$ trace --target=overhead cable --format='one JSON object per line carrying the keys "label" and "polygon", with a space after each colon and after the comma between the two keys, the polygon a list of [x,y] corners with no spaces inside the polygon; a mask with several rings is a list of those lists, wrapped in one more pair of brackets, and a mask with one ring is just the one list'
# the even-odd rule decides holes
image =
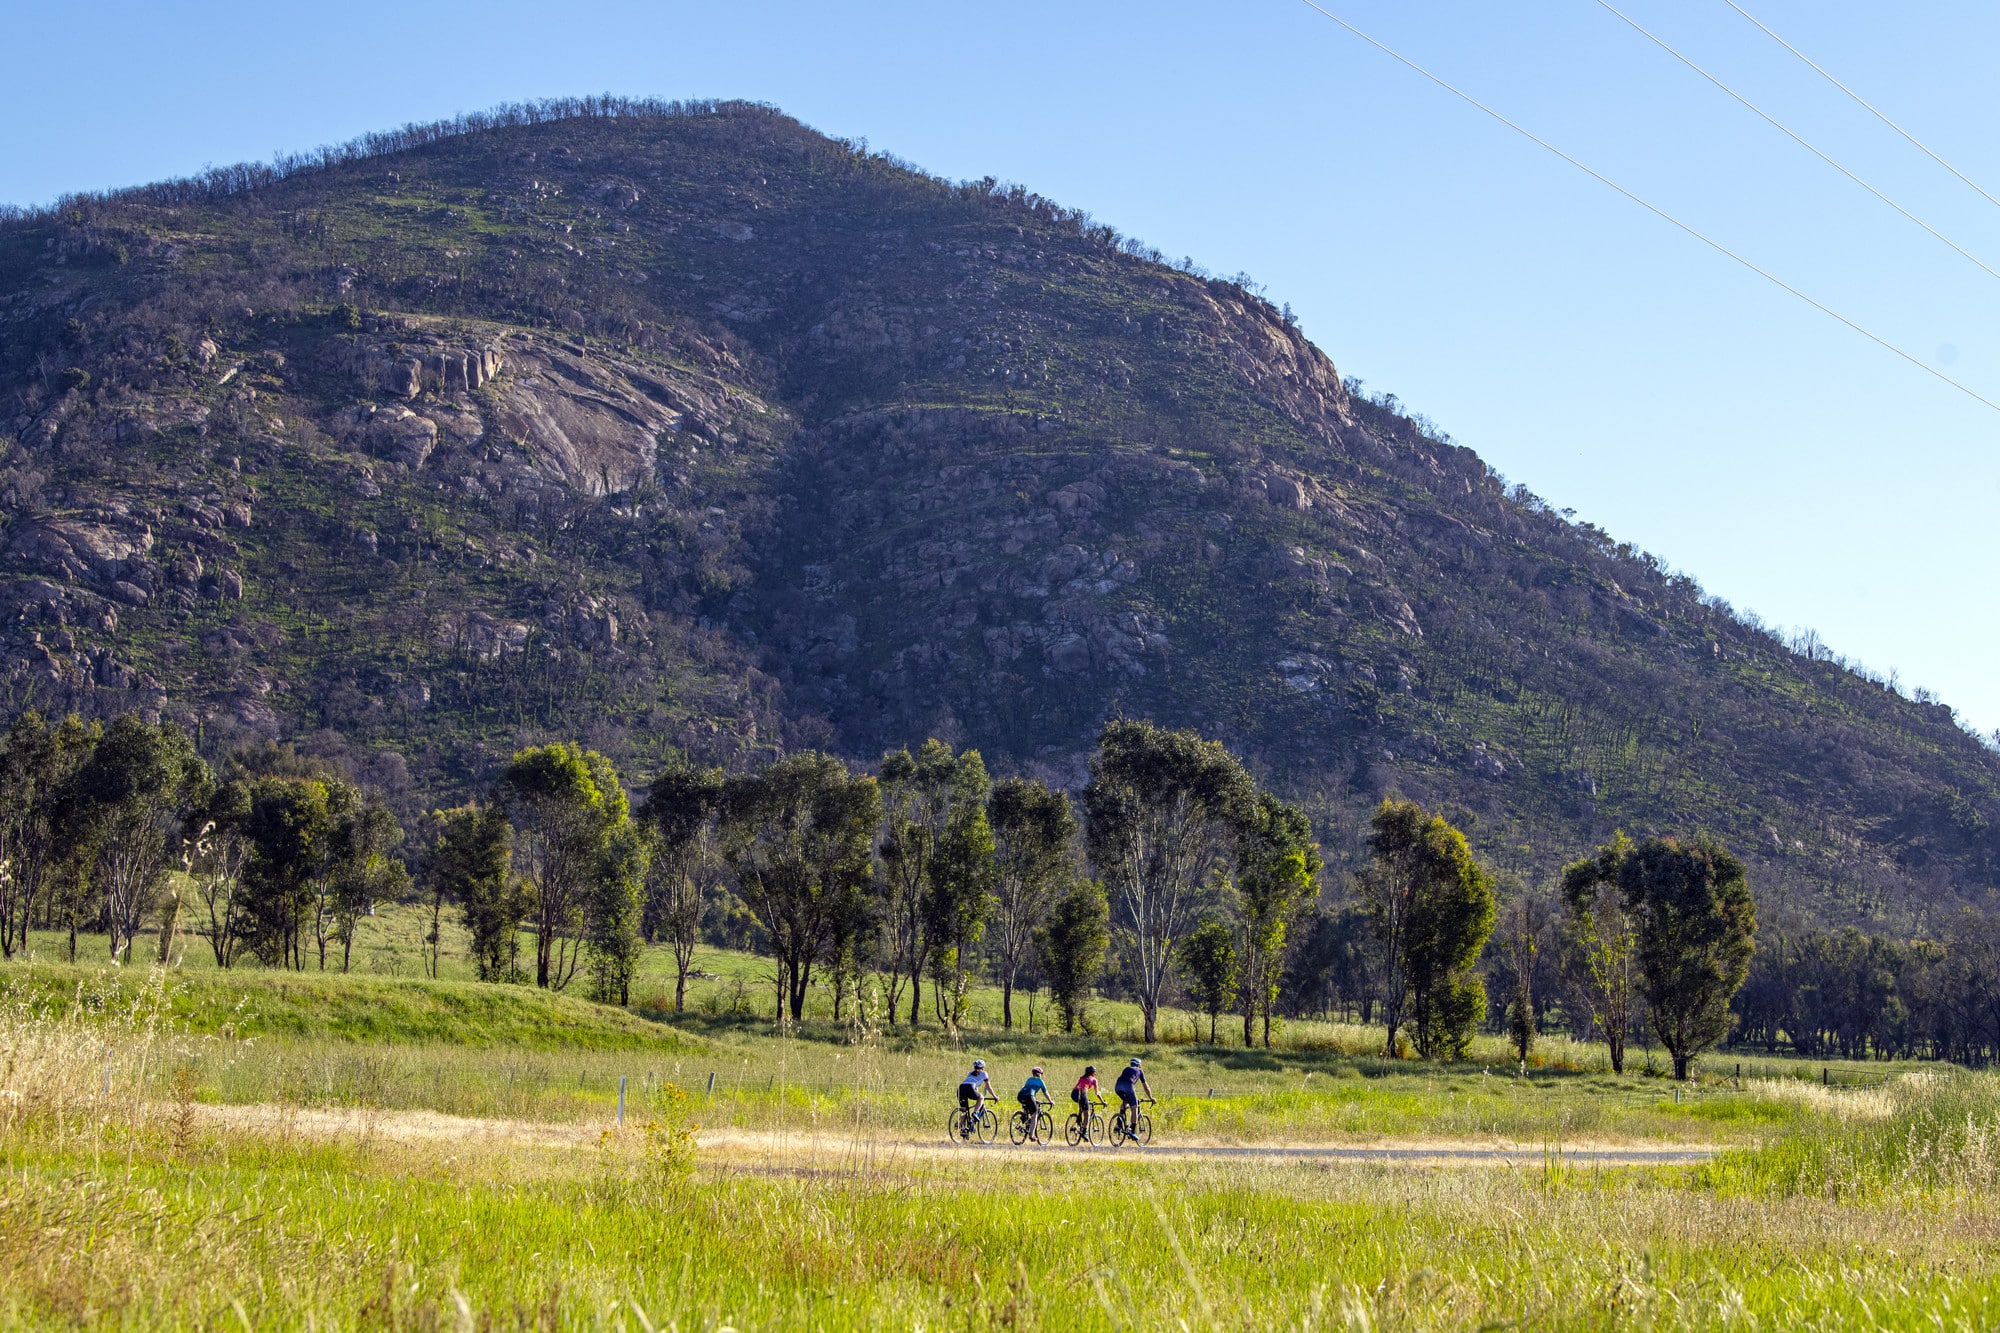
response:
{"label": "overhead cable", "polygon": [[1312,0],[1300,0],[1303,4],[1468,104],[1666,222],[1910,364],[1999,413],[2000,405],[1830,308],[1741,255],[1651,203],[1572,156]]}
{"label": "overhead cable", "polygon": [[1605,0],[1596,0],[1599,5],[1759,117],[1856,184],[1999,281],[2000,273],[1869,183],[1766,112],[1665,41]]}
{"label": "overhead cable", "polygon": [[1990,193],[1839,79],[1791,44],[1733,0],[1722,1],[1871,114],[1996,207],[2000,207],[2000,199]]}

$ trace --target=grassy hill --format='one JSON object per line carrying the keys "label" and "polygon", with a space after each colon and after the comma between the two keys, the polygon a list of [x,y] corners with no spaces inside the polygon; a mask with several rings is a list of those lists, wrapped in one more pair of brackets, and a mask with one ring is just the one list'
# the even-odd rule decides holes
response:
{"label": "grassy hill", "polygon": [[178,1031],[236,1037],[555,1050],[677,1050],[691,1048],[688,1038],[623,1010],[525,987],[331,973],[292,974],[258,969],[193,969],[162,975],[146,969],[110,970],[78,965],[35,963],[0,968],[0,1004],[26,1005],[51,1016],[92,1015],[139,1026],[156,1017]]}
{"label": "grassy hill", "polygon": [[863,760],[930,733],[983,748],[993,767],[1075,781],[1099,722],[1118,711],[1204,729],[1313,811],[1335,867],[1354,856],[1365,813],[1390,790],[1446,805],[1489,860],[1537,876],[1616,828],[1713,830],[1749,858],[1768,916],[1915,922],[1990,892],[2000,874],[2000,762],[1938,703],[1907,699],[1816,651],[1794,652],[1649,556],[1552,511],[1419,419],[1356,395],[1280,310],[1238,285],[1172,266],[1088,219],[1021,190],[944,182],[758,106],[580,107],[388,135],[328,160],[80,199],[0,225],[0,708],[157,709],[186,719],[209,749],[280,733],[344,764],[409,809],[465,794],[522,742],[572,736],[607,752],[640,781],[673,749],[735,764],[814,744]]}

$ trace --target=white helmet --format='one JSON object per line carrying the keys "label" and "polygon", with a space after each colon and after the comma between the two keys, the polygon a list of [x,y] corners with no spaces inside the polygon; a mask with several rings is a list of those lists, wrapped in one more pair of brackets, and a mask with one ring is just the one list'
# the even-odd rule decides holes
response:
{"label": "white helmet", "polygon": [[981,1069],[985,1068],[985,1062],[981,1059],[975,1059],[973,1066],[974,1069]]}
{"label": "white helmet", "polygon": [[1133,1057],[1130,1061],[1130,1067],[1134,1068],[1138,1068],[1142,1067],[1142,1063],[1141,1059],[1137,1057]]}

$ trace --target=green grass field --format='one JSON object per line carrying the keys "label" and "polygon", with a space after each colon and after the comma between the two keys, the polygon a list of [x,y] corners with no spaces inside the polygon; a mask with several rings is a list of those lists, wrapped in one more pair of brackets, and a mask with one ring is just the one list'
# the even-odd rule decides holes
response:
{"label": "green grass field", "polygon": [[[1556,1038],[1521,1078],[1492,1041],[1452,1066],[1381,1059],[1379,1030],[1289,1023],[1270,1052],[1174,1040],[1144,1052],[1160,1097],[1155,1144],[1528,1144],[1511,1167],[1448,1168],[1265,1159],[1194,1160],[1101,1151],[943,1148],[942,1119],[963,1064],[978,1052],[1008,1081],[1039,1060],[1056,1078],[1139,1051],[1116,1005],[1090,1035],[838,1025],[823,1011],[793,1035],[776,1032],[758,958],[704,951],[689,1013],[672,1016],[656,1000],[672,979],[652,954],[634,1013],[533,990],[415,976],[411,918],[385,913],[350,976],[216,970],[191,948],[175,970],[45,962],[0,964],[0,1322],[14,1326],[332,1328],[843,1328],[1073,1325],[1080,1328],[1989,1327],[2000,1317],[2000,1078],[1875,1066],[1886,1085],[1830,1089],[1795,1062],[1714,1057],[1695,1085],[1605,1069],[1602,1051]],[[1577,1169],[1562,1152],[1582,1144],[1711,1145],[1721,1152],[1701,1166]],[[647,1125],[697,1125],[711,1146],[671,1161]]]}

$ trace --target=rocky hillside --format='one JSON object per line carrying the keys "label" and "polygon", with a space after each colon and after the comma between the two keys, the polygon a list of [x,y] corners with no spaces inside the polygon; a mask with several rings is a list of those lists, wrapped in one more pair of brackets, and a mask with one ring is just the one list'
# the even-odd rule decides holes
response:
{"label": "rocky hillside", "polygon": [[1313,807],[1336,865],[1369,807],[1391,789],[1451,805],[1488,858],[1536,876],[1608,831],[1707,827],[1753,860],[1768,912],[1905,922],[1985,895],[2000,875],[2000,765],[1948,712],[1778,644],[1645,556],[1501,483],[1474,454],[1345,389],[1332,363],[1277,310],[1238,285],[1179,270],[1051,202],[988,182],[953,186],[754,106],[599,107],[546,109],[381,137],[321,161],[133,190],[0,224],[0,708],[154,709],[187,719],[211,751],[266,734],[330,755],[407,806],[456,797],[523,741],[576,735],[644,777],[673,748],[734,763],[808,744],[863,758],[930,733],[983,748],[994,766],[1074,779],[1099,722],[1117,711],[1203,728]]}

